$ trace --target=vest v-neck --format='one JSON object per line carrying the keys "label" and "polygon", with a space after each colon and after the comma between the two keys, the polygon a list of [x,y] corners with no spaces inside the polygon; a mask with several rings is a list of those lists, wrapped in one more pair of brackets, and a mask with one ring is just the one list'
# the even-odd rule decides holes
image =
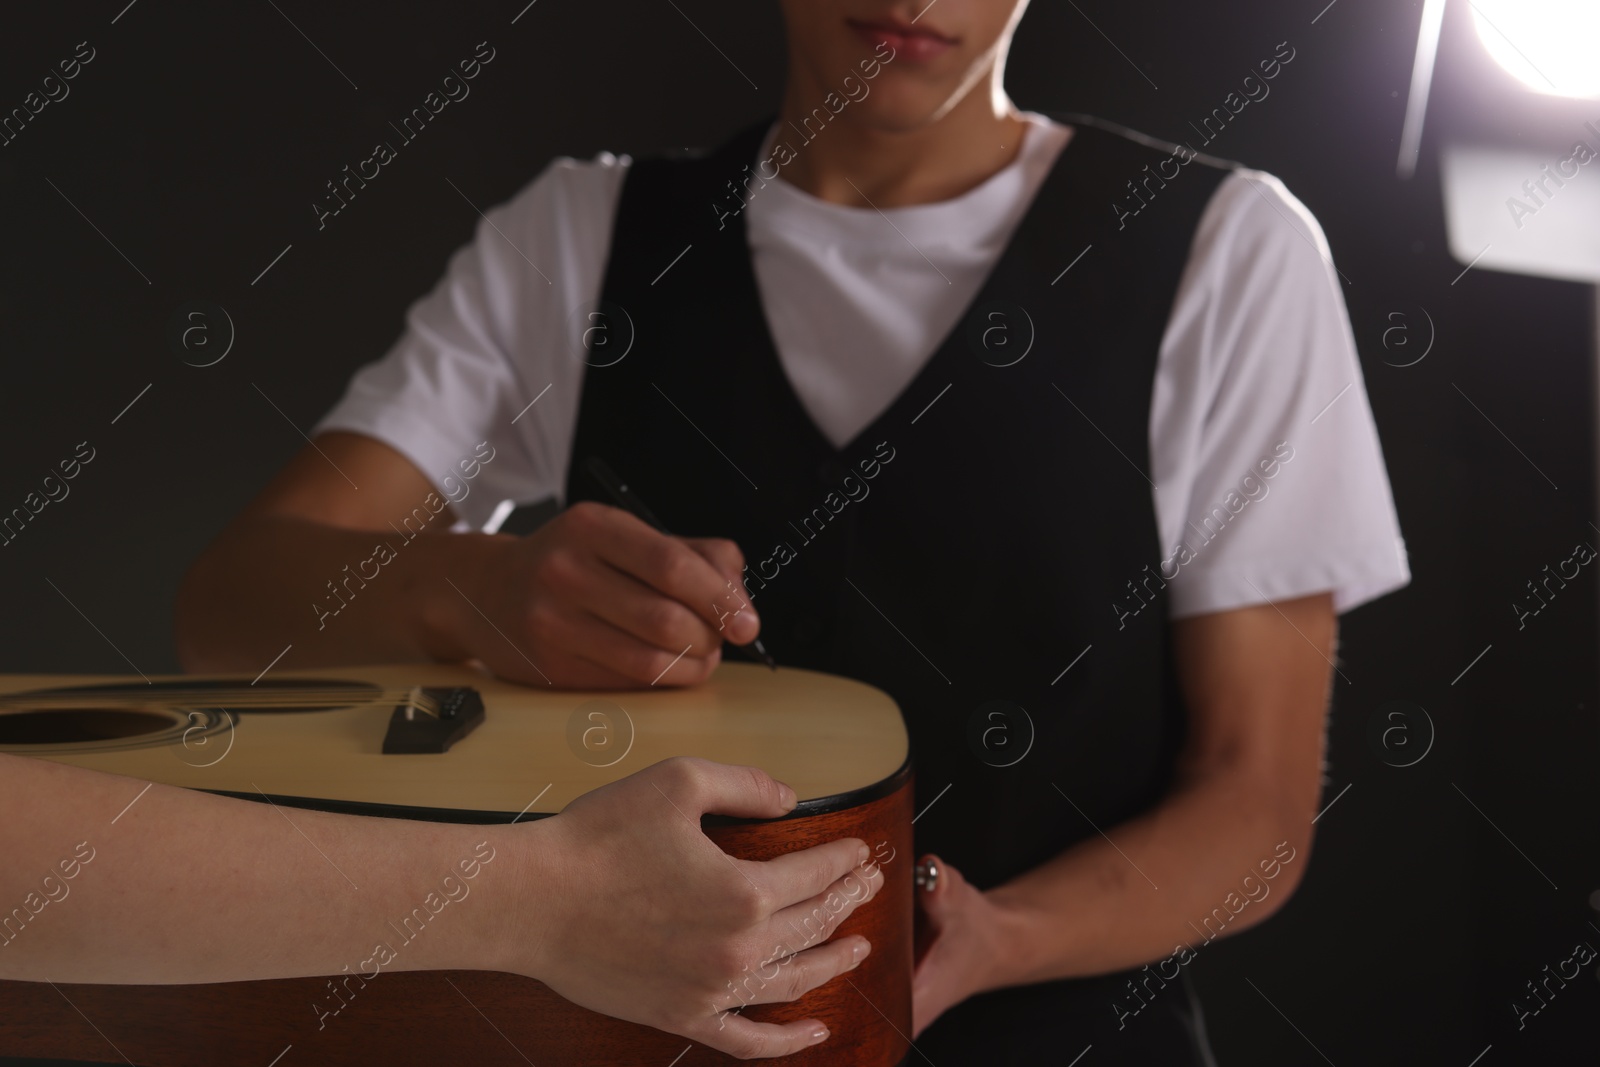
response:
{"label": "vest v-neck", "polygon": [[[806,430],[811,446],[835,460],[858,452],[863,444],[882,436],[885,423],[898,421],[904,407],[923,397],[925,382],[943,376],[950,361],[962,358],[962,331],[974,309],[997,300],[1000,294],[1016,289],[1011,282],[1020,256],[1019,248],[1031,238],[1053,198],[1061,197],[1071,161],[1081,155],[1073,150],[1087,134],[1104,135],[1092,126],[1078,125],[1060,150],[1045,177],[1034,193],[1028,208],[1013,229],[1001,253],[972,298],[966,303],[960,316],[921,365],[880,412],[839,447],[834,444],[804,405],[781,359],[765,303],[754,272],[748,230],[742,213],[730,221],[734,232],[717,246],[729,279],[738,287],[730,299],[749,302],[759,311],[759,351],[751,355],[762,363],[762,372],[772,380],[772,392]],[[738,173],[742,159],[754,158],[771,123],[761,123],[726,146],[725,172]]]}

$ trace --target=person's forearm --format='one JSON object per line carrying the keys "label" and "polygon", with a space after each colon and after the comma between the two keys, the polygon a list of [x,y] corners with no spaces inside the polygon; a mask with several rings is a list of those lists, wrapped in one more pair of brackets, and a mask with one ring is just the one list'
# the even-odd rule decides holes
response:
{"label": "person's forearm", "polygon": [[543,833],[537,823],[506,827],[449,825],[336,815],[232,799],[20,757],[0,755],[0,855],[0,978],[100,983],[191,983],[276,978],[432,968],[498,969],[509,918],[528,913],[516,904],[536,879],[527,844]]}
{"label": "person's forearm", "polygon": [[989,892],[990,900],[1000,908],[1008,934],[989,985],[995,987],[1106,973],[1170,957],[1181,945],[1197,951],[1209,940],[1239,931],[1266,918],[1293,891],[1309,859],[1310,813],[1290,812],[1268,790],[1242,775],[1215,773],[1205,779],[1180,786],[1149,812],[1091,837],[1043,865]]}
{"label": "person's forearm", "polygon": [[294,518],[269,516],[242,521],[226,532],[189,571],[179,592],[174,629],[181,663],[189,671],[261,670],[291,644],[283,665],[310,666],[461,658],[459,638],[473,610],[460,591],[476,588],[483,562],[509,535],[427,532],[407,537],[405,532],[348,530]]}

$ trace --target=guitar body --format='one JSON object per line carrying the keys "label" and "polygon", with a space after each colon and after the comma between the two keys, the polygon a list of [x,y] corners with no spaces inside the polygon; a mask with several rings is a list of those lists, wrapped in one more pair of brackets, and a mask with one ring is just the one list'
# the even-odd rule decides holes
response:
{"label": "guitar body", "polygon": [[[464,666],[422,665],[315,670],[259,680],[214,676],[135,678],[0,675],[0,751],[284,805],[397,818],[500,824],[548,816],[585,793],[675,754],[761,767],[795,789],[800,801],[790,816],[768,821],[706,818],[705,832],[733,857],[759,860],[842,837],[859,836],[873,849],[886,880],[881,893],[842,924],[836,936],[860,933],[874,946],[861,966],[787,1005],[752,1006],[743,1013],[757,1020],[821,1019],[833,1034],[822,1046],[773,1063],[891,1067],[906,1059],[911,1029],[913,812],[907,735],[897,707],[886,694],[858,682],[803,670],[724,662],[709,683],[690,689],[575,692],[518,686]],[[349,975],[187,986],[114,986],[0,982],[0,1054],[169,1067],[296,1064],[652,1065],[686,1067],[740,1062],[680,1037],[578,1008],[533,979],[491,971],[381,973],[367,982]],[[228,901],[186,901],[182,907],[227,908]]]}

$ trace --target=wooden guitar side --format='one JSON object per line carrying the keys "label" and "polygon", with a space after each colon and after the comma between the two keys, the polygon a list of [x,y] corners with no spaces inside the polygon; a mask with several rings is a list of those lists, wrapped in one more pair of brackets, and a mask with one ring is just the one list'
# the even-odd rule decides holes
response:
{"label": "wooden guitar side", "polygon": [[[319,1022],[317,1007],[330,1005],[328,979],[317,978],[180,986],[57,985],[0,981],[0,1056],[64,1057],[156,1067],[214,1067],[219,1064],[277,1065],[472,1064],[476,1067],[582,1064],[690,1067],[740,1062],[687,1039],[597,1014],[568,1003],[537,981],[501,972],[387,972],[364,984],[358,977],[340,985],[348,1006]],[[733,856],[759,860],[846,836],[859,836],[876,850],[886,881],[879,895],[843,923],[836,937],[859,932],[874,948],[862,965],[791,1004],[747,1008],[749,1018],[778,1021],[815,1017],[827,1024],[832,1036],[818,1048],[769,1062],[797,1067],[894,1067],[909,1052],[913,918],[912,783],[907,772],[887,794],[857,806],[770,822],[707,825],[707,834]]]}

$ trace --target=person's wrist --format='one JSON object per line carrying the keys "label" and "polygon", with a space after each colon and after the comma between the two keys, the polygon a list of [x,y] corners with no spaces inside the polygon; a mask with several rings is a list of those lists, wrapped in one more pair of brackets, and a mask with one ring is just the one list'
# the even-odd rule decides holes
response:
{"label": "person's wrist", "polygon": [[499,567],[497,562],[519,539],[512,535],[469,532],[429,534],[417,540],[422,551],[411,577],[413,602],[421,606],[412,617],[411,644],[436,662],[458,662],[471,658],[475,643],[470,637],[482,623],[477,591],[486,588],[484,576]]}
{"label": "person's wrist", "polygon": [[993,951],[988,954],[988,965],[978,979],[977,993],[1036,981],[1041,962],[1037,955],[1042,940],[1033,911],[1002,886],[985,892],[993,920]]}
{"label": "person's wrist", "polygon": [[483,871],[484,907],[477,910],[469,942],[469,960],[462,965],[474,969],[500,971],[538,978],[546,976],[546,937],[556,913],[552,877],[553,815],[505,826],[483,827],[477,840],[486,840],[495,851],[495,861]]}

